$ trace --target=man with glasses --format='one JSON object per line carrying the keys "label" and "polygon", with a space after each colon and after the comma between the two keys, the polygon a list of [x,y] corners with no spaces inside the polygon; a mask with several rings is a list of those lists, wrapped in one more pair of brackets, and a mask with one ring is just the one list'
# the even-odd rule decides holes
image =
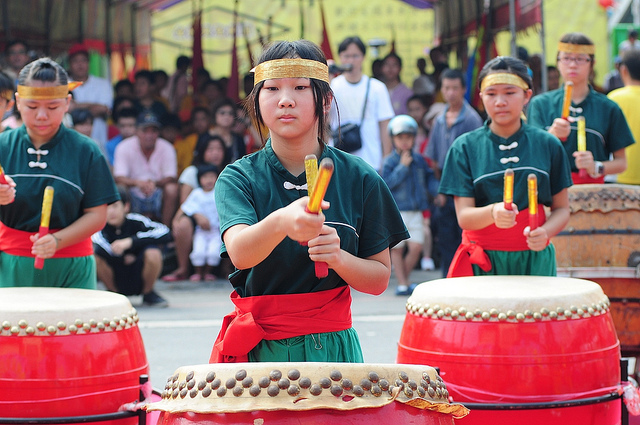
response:
{"label": "man with glasses", "polygon": [[29,51],[27,44],[25,42],[18,40],[14,40],[7,44],[5,51],[5,59],[7,67],[2,70],[9,75],[13,80],[17,82],[18,75],[20,71],[25,65],[31,61],[28,51]]}
{"label": "man with glasses", "polygon": [[[380,81],[363,74],[362,67],[366,51],[366,47],[360,38],[356,36],[347,38],[340,43],[338,50],[341,64],[346,70],[340,75],[332,80],[331,87],[334,92],[339,112],[340,124],[360,124],[362,147],[350,153],[361,157],[375,169],[379,171],[382,165],[382,158],[392,152],[391,142],[387,130],[387,125],[390,119],[395,116],[387,87]],[[337,114],[333,114],[335,118],[331,129],[337,129],[338,125]]]}
{"label": "man with glasses", "polygon": [[[573,83],[570,111],[568,119],[561,118],[564,95],[564,88],[552,91],[536,96],[531,100],[528,112],[528,120],[529,124],[545,129],[560,139],[570,160],[574,184],[603,183],[605,175],[620,173],[627,168],[625,148],[635,142],[621,109],[604,95],[596,92],[589,83],[589,78],[593,70],[595,55],[595,46],[588,37],[580,33],[569,33],[562,37],[558,46],[557,66],[564,81]],[[584,117],[586,125],[586,151],[579,151],[577,145],[577,117]],[[586,170],[581,175],[580,170]]]}

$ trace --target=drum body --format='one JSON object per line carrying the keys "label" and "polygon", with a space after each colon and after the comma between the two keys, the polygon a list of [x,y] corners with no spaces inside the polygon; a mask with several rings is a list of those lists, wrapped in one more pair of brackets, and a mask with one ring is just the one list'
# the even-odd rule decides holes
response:
{"label": "drum body", "polygon": [[[521,276],[483,276],[436,280],[420,284],[408,300],[407,313],[399,342],[398,363],[429,364],[438,368],[454,400],[461,403],[512,404],[555,402],[605,396],[614,392],[620,381],[619,344],[608,308],[608,300],[596,283],[576,279]],[[512,411],[504,410],[474,410],[472,406],[470,415],[462,422],[469,425],[478,424],[560,425],[569,423],[601,425],[620,424],[620,399],[575,407]]]}
{"label": "drum body", "polygon": [[202,365],[181,367],[167,382],[161,401],[146,406],[148,411],[161,410],[158,425],[214,424],[266,424],[291,425],[295,424],[342,425],[369,423],[392,423],[438,425],[452,425],[455,417],[463,417],[468,412],[463,406],[448,403],[446,386],[434,369],[426,366],[328,363],[238,363]]}
{"label": "drum body", "polygon": [[640,187],[636,186],[615,184],[594,185],[576,185],[569,188],[569,195],[571,214],[569,222],[563,231],[551,240],[555,244],[558,269],[558,276],[579,278],[591,280],[600,284],[611,303],[611,312],[621,344],[623,355],[640,356]]}
{"label": "drum body", "polygon": [[[79,289],[45,288],[0,288],[0,406],[0,418],[46,418],[96,415],[117,412],[119,407],[139,399],[139,376],[148,373],[148,364],[141,336],[137,325],[138,315],[126,297],[110,292]],[[111,422],[115,425],[137,424],[137,417]]]}

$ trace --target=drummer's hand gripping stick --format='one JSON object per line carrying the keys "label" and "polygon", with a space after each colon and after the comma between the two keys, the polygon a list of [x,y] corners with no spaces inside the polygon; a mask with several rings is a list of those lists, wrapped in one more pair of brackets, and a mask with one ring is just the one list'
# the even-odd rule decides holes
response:
{"label": "drummer's hand gripping stick", "polygon": [[[306,208],[306,211],[317,215],[321,209],[321,203],[327,190],[331,178],[334,170],[334,165],[332,160],[328,158],[324,158],[320,163],[319,169],[317,173],[317,177],[313,183],[312,187],[309,191],[309,201]],[[327,263],[321,262],[315,262],[315,271],[316,277],[321,278],[328,276],[328,267]],[[309,160],[310,167],[312,163],[312,159]],[[307,164],[307,157],[305,160],[305,167]],[[307,173],[307,179],[309,179],[309,175]]]}
{"label": "drummer's hand gripping stick", "polygon": [[[41,217],[41,221],[38,234],[40,239],[41,238],[48,234],[53,199],[54,191],[53,187],[47,186],[44,192],[43,200]],[[37,269],[42,269],[44,265],[44,259],[40,257],[36,256],[34,266]]]}

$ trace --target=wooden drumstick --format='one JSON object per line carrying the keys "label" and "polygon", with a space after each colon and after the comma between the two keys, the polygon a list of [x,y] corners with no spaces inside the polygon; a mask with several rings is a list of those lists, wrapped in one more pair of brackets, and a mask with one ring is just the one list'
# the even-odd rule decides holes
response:
{"label": "wooden drumstick", "polygon": [[[586,121],[584,116],[577,117],[577,150],[580,152],[586,152]],[[587,169],[579,169],[579,178],[587,178]]]}
{"label": "wooden drumstick", "polygon": [[[568,120],[570,113],[570,108],[572,97],[573,86],[573,82],[567,81],[564,86],[564,96],[561,115],[561,118]],[[560,138],[561,141],[565,141],[567,138]]]}
{"label": "wooden drumstick", "polygon": [[538,200],[537,177],[533,174],[529,174],[527,179],[528,185],[529,212],[529,226],[531,231],[535,230],[538,226]]}
{"label": "wooden drumstick", "polygon": [[[313,191],[310,195],[309,201],[307,205],[306,210],[311,213],[318,214],[321,208],[320,206],[327,189],[334,170],[334,166],[333,161],[329,158],[324,158],[320,163],[318,174],[314,186]],[[315,271],[316,277],[321,278],[328,276],[328,267],[327,263],[321,262],[315,262]]]}
{"label": "wooden drumstick", "polygon": [[[54,191],[53,187],[47,186],[45,189],[44,193],[42,206],[41,221],[38,234],[40,238],[48,234]],[[44,265],[44,259],[40,257],[36,256],[34,266],[37,269],[42,269]]]}
{"label": "wooden drumstick", "polygon": [[504,178],[504,185],[503,194],[504,208],[507,210],[513,210],[513,193],[514,175],[514,170],[510,168],[505,171]]}

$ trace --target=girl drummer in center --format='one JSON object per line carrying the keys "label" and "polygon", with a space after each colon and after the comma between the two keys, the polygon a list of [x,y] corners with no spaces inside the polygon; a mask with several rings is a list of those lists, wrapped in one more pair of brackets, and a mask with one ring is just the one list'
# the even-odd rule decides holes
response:
{"label": "girl drummer in center", "polygon": [[[525,64],[517,58],[499,57],[488,62],[481,71],[478,78],[481,98],[489,117],[483,127],[460,136],[452,145],[445,160],[439,192],[448,195],[453,195],[458,221],[463,230],[462,241],[449,270],[448,277],[480,275],[539,275],[552,276],[556,274],[555,249],[549,240],[563,229],[569,218],[568,187],[572,184],[568,159],[558,139],[546,132],[528,125],[522,119],[522,111],[532,95],[532,83]],[[538,221],[536,230],[529,230],[527,181],[529,174],[535,174],[538,184]],[[503,201],[504,174],[508,168],[514,171],[513,202],[510,211]],[[545,218],[543,205],[550,208],[550,214]]]}
{"label": "girl drummer in center", "polygon": [[[211,362],[266,361],[363,362],[359,340],[351,322],[351,289],[370,294],[381,294],[387,287],[391,271],[390,248],[409,236],[387,186],[375,170],[359,158],[328,146],[325,141],[328,132],[327,117],[333,99],[325,57],[319,47],[306,40],[275,43],[264,51],[255,70],[255,84],[247,105],[258,128],[268,127],[270,136],[262,149],[227,166],[216,183],[215,194],[223,240],[222,255],[230,258],[237,270],[229,277],[235,290],[231,295],[237,311],[226,316],[211,358]],[[320,163],[327,158],[333,160],[334,170],[319,215],[304,211],[309,201],[304,159],[313,153]],[[314,262],[328,263],[328,277],[316,277]]]}

